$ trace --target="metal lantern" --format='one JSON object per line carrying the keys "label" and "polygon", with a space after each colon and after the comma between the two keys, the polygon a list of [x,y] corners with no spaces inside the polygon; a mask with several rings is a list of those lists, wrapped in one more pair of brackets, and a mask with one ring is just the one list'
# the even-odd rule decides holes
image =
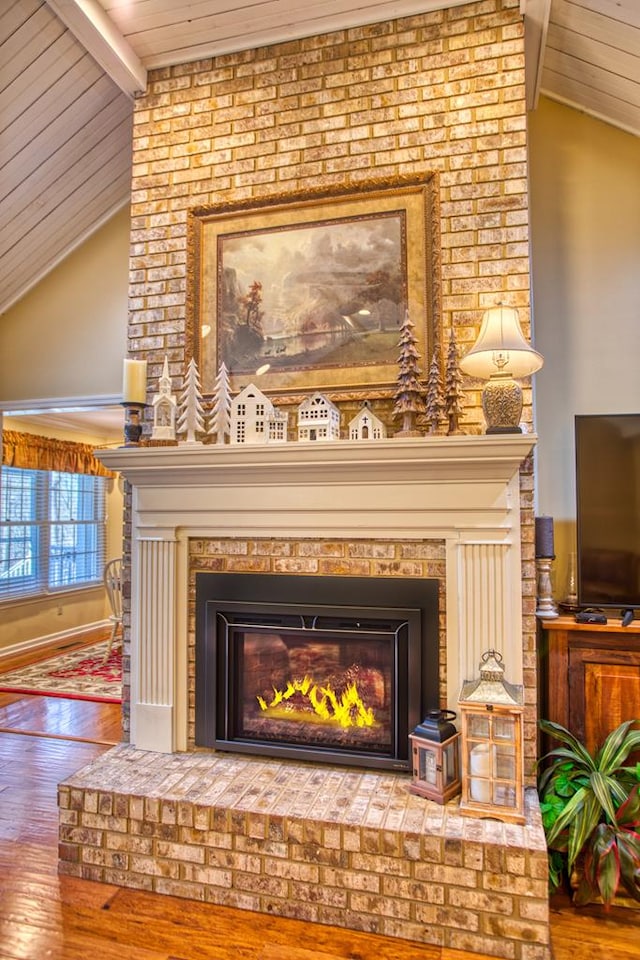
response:
{"label": "metal lantern", "polygon": [[443,804],[447,802],[460,791],[459,739],[460,735],[451,721],[456,717],[454,711],[429,711],[425,720],[416,727],[409,737],[411,742],[413,779],[410,788],[411,792]]}
{"label": "metal lantern", "polygon": [[480,679],[464,683],[458,703],[461,717],[462,759],[462,796],[460,806],[461,813],[479,817],[487,817],[514,823],[524,823],[523,754],[522,750],[523,716],[523,688],[504,681],[503,658],[496,650],[489,650],[483,654],[480,666]]}

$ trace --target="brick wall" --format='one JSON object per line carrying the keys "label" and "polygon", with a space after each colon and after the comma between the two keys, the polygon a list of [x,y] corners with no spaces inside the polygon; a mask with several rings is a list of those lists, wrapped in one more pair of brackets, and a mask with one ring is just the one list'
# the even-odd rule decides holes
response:
{"label": "brick wall", "polygon": [[[446,334],[453,325],[459,345],[469,345],[477,332],[481,311],[502,296],[519,308],[526,329],[529,307],[528,213],[523,31],[518,0],[486,0],[465,6],[243,52],[151,72],[147,94],[136,100],[134,117],[129,350],[152,361],[150,374],[159,376],[165,352],[179,386],[186,362],[184,324],[187,294],[187,213],[194,207],[281,196],[303,190],[358,185],[363,182],[439,172],[442,258],[442,327]],[[467,427],[479,429],[478,396],[473,392],[468,396]]]}
{"label": "brick wall", "polygon": [[[483,309],[501,299],[518,307],[525,332],[529,323],[528,209],[523,25],[518,0],[482,0],[477,3],[213,58],[151,72],[147,93],[135,102],[134,129],[129,338],[129,355],[148,358],[150,381],[158,380],[166,353],[176,390],[180,387],[189,356],[185,324],[188,295],[188,212],[195,207],[263,200],[318,188],[356,187],[366,182],[437,173],[439,186],[441,343],[447,343],[451,328],[462,351],[474,340]],[[532,540],[532,466],[522,472],[524,656],[529,760],[535,754],[535,577]],[[466,389],[463,431],[471,433],[483,430],[477,386]],[[526,390],[524,418],[531,418],[530,393]]]}

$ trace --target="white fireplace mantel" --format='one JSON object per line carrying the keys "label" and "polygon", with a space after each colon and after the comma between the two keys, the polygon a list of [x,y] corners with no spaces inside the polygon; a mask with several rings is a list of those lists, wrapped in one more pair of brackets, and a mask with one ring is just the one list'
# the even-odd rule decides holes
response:
{"label": "white fireplace mantel", "polygon": [[105,465],[124,474],[131,483],[149,486],[165,485],[172,482],[178,471],[183,485],[196,486],[205,478],[222,477],[232,482],[266,470],[277,471],[278,479],[304,477],[321,470],[323,479],[360,480],[370,466],[401,479],[427,475],[430,480],[441,479],[462,480],[471,478],[502,480],[510,479],[533,448],[538,438],[533,434],[473,435],[432,436],[364,441],[298,442],[262,445],[181,443],[176,446],[135,446],[96,451],[96,455]]}
{"label": "white fireplace mantel", "polygon": [[107,467],[122,474],[132,484],[131,741],[140,748],[169,752],[186,749],[187,699],[188,539],[196,537],[301,537],[355,539],[444,540],[446,552],[446,615],[448,703],[454,707],[462,681],[475,675],[481,653],[489,647],[504,651],[511,682],[522,682],[522,617],[519,468],[536,443],[535,435],[511,434],[277,444],[263,446],[182,444],[169,447],[129,447],[95,453]]}

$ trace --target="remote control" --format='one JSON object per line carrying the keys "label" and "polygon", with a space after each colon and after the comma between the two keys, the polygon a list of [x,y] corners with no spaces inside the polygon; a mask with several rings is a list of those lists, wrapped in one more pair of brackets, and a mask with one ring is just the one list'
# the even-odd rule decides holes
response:
{"label": "remote control", "polygon": [[605,615],[601,613],[589,611],[577,612],[574,619],[577,623],[600,624],[607,624],[607,619]]}

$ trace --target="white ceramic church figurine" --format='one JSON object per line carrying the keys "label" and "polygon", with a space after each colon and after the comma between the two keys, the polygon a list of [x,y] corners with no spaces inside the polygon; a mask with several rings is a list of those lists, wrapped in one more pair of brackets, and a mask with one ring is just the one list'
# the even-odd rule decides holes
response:
{"label": "white ceramic church figurine", "polygon": [[287,432],[288,414],[277,409],[271,401],[253,384],[249,384],[231,401],[230,418],[230,443],[235,444],[254,444],[283,443],[287,441]]}
{"label": "white ceramic church figurine", "polygon": [[340,411],[330,400],[320,393],[316,392],[301,403],[298,408],[298,440],[302,442],[340,440]]}
{"label": "white ceramic church figurine", "polygon": [[171,393],[172,385],[168,367],[168,359],[165,355],[163,370],[158,384],[159,392],[153,396],[152,402],[153,412],[153,428],[150,440],[176,440],[176,418],[177,400],[175,395]]}
{"label": "white ceramic church figurine", "polygon": [[386,437],[386,426],[370,409],[368,401],[365,401],[363,407],[349,423],[349,440],[378,440]]}

